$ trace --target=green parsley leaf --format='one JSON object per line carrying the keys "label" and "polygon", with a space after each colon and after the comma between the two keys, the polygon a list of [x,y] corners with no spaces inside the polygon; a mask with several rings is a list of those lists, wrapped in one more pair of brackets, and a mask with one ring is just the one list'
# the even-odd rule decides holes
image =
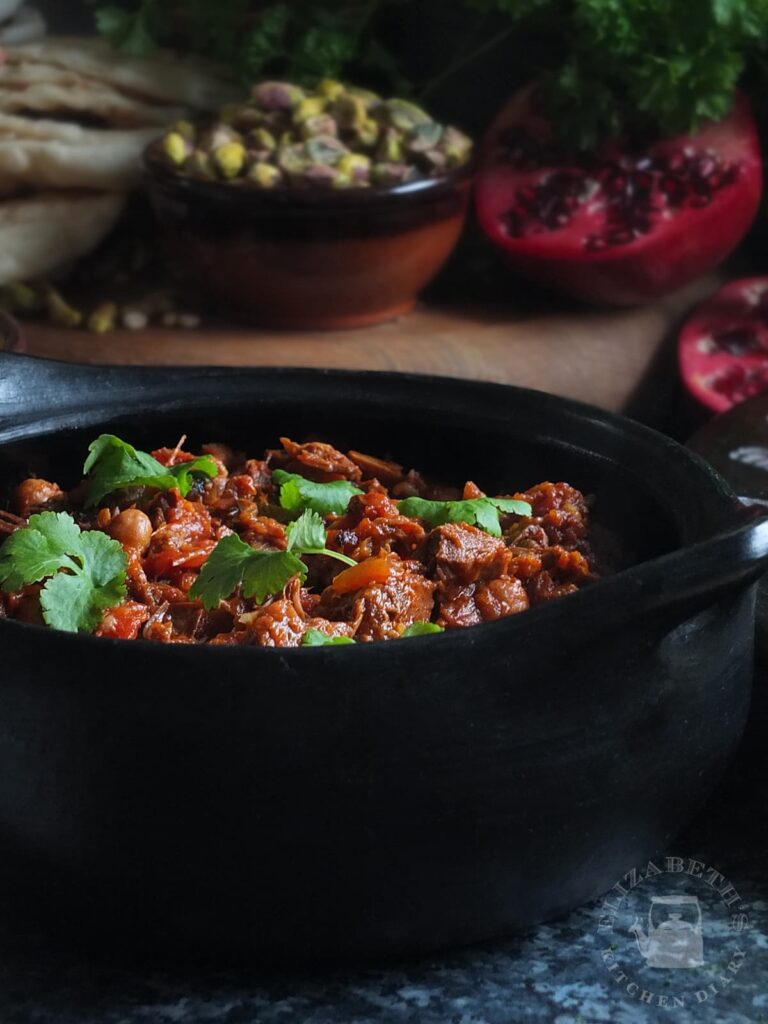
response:
{"label": "green parsley leaf", "polygon": [[313,647],[350,645],[355,644],[355,640],[349,637],[343,636],[329,636],[316,629],[310,629],[303,636],[300,646]]}
{"label": "green parsley leaf", "polygon": [[307,511],[287,527],[288,549],[284,551],[272,551],[252,548],[233,533],[222,539],[210,554],[189,593],[192,598],[200,598],[208,610],[215,609],[221,600],[231,596],[239,585],[245,597],[255,599],[262,604],[267,596],[279,593],[290,579],[298,575],[303,582],[307,575],[307,568],[298,555],[322,554],[351,565],[357,564],[353,559],[325,547],[326,535],[322,520],[317,513]]}
{"label": "green parsley leaf", "polygon": [[287,33],[294,15],[288,3],[279,3],[262,9],[258,20],[247,32],[241,42],[240,59],[242,68],[248,75],[252,81],[260,77],[269,63],[279,57],[284,56],[287,39]]}
{"label": "green parsley leaf", "polygon": [[408,627],[401,635],[401,639],[441,633],[445,631],[443,627],[433,623],[425,621],[417,621]]}
{"label": "green parsley leaf", "polygon": [[[166,0],[123,0],[102,5],[97,1],[97,28],[124,52],[143,54],[153,45],[170,44],[175,50],[200,52],[228,66],[247,84],[261,77],[314,81],[327,76],[350,80],[398,95],[408,90],[450,104],[450,94],[471,92],[474,74],[489,58],[514,67],[509,87],[537,76],[542,82],[546,113],[559,140],[577,149],[589,149],[610,138],[650,134],[655,137],[696,130],[706,119],[723,117],[733,105],[734,91],[745,69],[754,73],[756,98],[765,79],[765,47],[768,0],[479,0],[442,0],[431,4],[392,0],[298,0],[258,3],[253,0],[189,0],[173,4]],[[392,44],[411,27],[409,11],[416,10],[417,25],[432,8],[450,25],[458,27],[453,53],[446,48],[437,75],[423,79],[430,62],[412,62]]]}
{"label": "green parsley leaf", "polygon": [[82,471],[89,479],[86,506],[97,505],[108,494],[130,487],[150,487],[162,490],[178,489],[183,497],[189,493],[195,474],[202,475],[212,478],[218,476],[218,469],[213,459],[205,456],[166,467],[147,453],[135,449],[128,443],[113,435],[103,434],[89,446],[89,454]]}
{"label": "green parsley leaf", "polygon": [[70,632],[92,632],[99,624],[106,609],[120,604],[126,596],[125,582],[127,559],[120,544],[100,531],[81,531],[69,513],[44,512],[30,517],[27,527],[13,533],[0,548],[0,584],[7,593],[48,578],[40,594],[44,621],[53,628]]}
{"label": "green parsley leaf", "polygon": [[465,523],[476,526],[493,536],[501,537],[499,512],[511,513],[523,516],[529,516],[533,513],[530,504],[522,500],[484,497],[483,498],[455,501],[434,501],[412,496],[399,502],[398,507],[402,514],[424,520],[434,527],[450,523]]}
{"label": "green parsley leaf", "polygon": [[95,16],[97,31],[106,37],[116,45],[127,31],[132,15],[124,9],[113,5],[106,5],[97,9]]}
{"label": "green parsley leaf", "polygon": [[340,515],[344,513],[352,497],[364,493],[351,482],[343,480],[321,483],[309,480],[299,475],[278,469],[273,471],[272,477],[280,486],[280,504],[284,509],[292,511],[309,509],[323,516],[330,515]]}
{"label": "green parsley leaf", "polygon": [[107,37],[114,46],[130,56],[142,57],[148,55],[156,48],[157,38],[166,27],[165,17],[153,0],[142,0],[141,4],[135,12],[130,12],[115,5],[109,5],[98,8],[95,15],[97,28],[100,33]]}

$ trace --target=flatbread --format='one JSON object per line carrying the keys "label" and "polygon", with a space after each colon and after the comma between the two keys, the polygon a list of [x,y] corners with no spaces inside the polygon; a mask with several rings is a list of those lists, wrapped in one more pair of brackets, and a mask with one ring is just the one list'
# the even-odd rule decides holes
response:
{"label": "flatbread", "polygon": [[179,105],[201,111],[215,110],[242,97],[242,88],[219,66],[198,58],[181,57],[170,51],[160,51],[146,58],[133,57],[117,52],[104,40],[61,37],[50,37],[42,41],[8,50],[5,61],[12,67],[34,64],[63,69],[83,75],[145,100],[166,105]]}
{"label": "flatbread", "polygon": [[0,112],[9,113],[29,112],[60,115],[97,117],[109,125],[120,127],[139,127],[153,125],[159,128],[185,115],[184,107],[170,107],[141,101],[125,95],[108,85],[73,76],[69,84],[41,81],[24,86],[14,84],[12,74],[7,76],[0,68]]}
{"label": "flatbread", "polygon": [[112,228],[123,209],[124,196],[116,194],[49,192],[35,195],[28,198],[0,202],[0,285],[48,274],[59,267],[76,260],[93,250]]}
{"label": "flatbread", "polygon": [[[95,137],[106,137],[110,129],[88,128],[76,123],[67,121],[0,113],[0,137],[5,138],[26,139],[88,144]],[[149,129],[133,129],[118,134],[130,134],[151,130]]]}
{"label": "flatbread", "polygon": [[144,148],[158,135],[155,127],[124,131],[116,130],[84,129],[78,126],[48,121],[39,121],[0,115],[0,196],[16,194],[22,188],[48,189],[83,188],[107,191],[128,191],[140,185],[142,173],[141,159]]}

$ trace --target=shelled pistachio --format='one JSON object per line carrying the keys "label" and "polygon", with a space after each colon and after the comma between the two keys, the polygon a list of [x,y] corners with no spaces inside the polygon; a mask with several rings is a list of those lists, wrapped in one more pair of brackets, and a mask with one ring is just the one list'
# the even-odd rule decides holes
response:
{"label": "shelled pistachio", "polygon": [[256,85],[242,104],[231,104],[220,112],[215,121],[195,127],[184,121],[172,125],[157,147],[157,156],[179,174],[203,180],[215,179],[238,185],[269,189],[279,186],[346,188],[389,187],[420,179],[440,177],[470,161],[472,141],[456,128],[442,126],[418,105],[403,99],[384,99],[372,92],[327,79],[310,91],[288,82],[263,82]]}
{"label": "shelled pistachio", "polygon": [[83,328],[94,334],[107,334],[122,327],[132,330],[141,330],[153,324],[193,329],[201,325],[201,317],[193,310],[180,308],[174,295],[168,291],[150,291],[134,301],[120,303],[109,297],[82,308],[60,289],[45,281],[33,282],[14,282],[0,288],[0,309],[25,319],[44,320],[58,327],[66,329]]}

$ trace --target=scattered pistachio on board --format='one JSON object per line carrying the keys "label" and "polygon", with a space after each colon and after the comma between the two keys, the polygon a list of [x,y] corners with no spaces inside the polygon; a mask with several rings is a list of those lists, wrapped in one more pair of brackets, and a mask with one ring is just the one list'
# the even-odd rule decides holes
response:
{"label": "scattered pistachio on board", "polygon": [[458,129],[441,125],[419,106],[403,99],[383,99],[375,93],[326,79],[311,91],[288,82],[264,82],[254,86],[247,101],[221,109],[217,121],[196,127],[185,121],[172,124],[157,146],[158,157],[182,175],[201,180],[215,180],[266,189],[287,185],[292,186],[342,188],[390,187],[419,179],[440,177],[470,161],[473,142]]}
{"label": "scattered pistachio on board", "polygon": [[141,330],[153,324],[190,329],[200,327],[202,320],[196,312],[179,308],[173,295],[167,291],[151,291],[139,299],[126,304],[104,299],[88,310],[81,309],[64,295],[61,290],[47,282],[13,282],[0,288],[0,309],[22,318],[46,319],[55,326],[72,329],[81,327],[95,334],[105,334],[117,329]]}

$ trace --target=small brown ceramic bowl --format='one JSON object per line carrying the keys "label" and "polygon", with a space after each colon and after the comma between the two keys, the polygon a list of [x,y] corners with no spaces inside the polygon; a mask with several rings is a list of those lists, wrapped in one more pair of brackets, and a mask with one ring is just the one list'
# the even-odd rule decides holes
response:
{"label": "small brown ceramic bowl", "polygon": [[173,259],[225,315],[273,327],[322,330],[365,326],[396,318],[412,309],[421,290],[433,279],[455,247],[465,222],[471,185],[471,172],[468,167],[447,176],[385,189],[332,190],[283,187],[267,190],[241,185],[199,181],[176,174],[157,157],[155,143],[145,153],[151,198]]}

